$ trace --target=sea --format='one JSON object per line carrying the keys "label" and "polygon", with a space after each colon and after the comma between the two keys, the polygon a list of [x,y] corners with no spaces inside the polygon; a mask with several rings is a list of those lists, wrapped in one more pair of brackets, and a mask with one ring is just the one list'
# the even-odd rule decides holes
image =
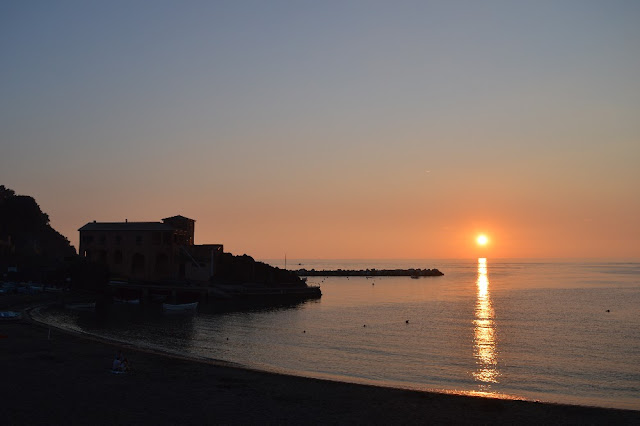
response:
{"label": "sea", "polygon": [[[288,259],[287,269],[380,269],[437,268],[445,274],[437,277],[308,277],[309,284],[321,286],[321,299],[278,305],[231,307],[220,301],[200,306],[196,316],[164,316],[152,303],[137,305],[112,305],[107,313],[53,308],[39,311],[39,318],[54,325],[144,347],[201,359],[217,360],[244,367],[301,376],[390,387],[502,398],[640,410],[640,262],[633,261],[484,259],[336,260]],[[285,267],[284,260],[263,260],[277,267]]]}

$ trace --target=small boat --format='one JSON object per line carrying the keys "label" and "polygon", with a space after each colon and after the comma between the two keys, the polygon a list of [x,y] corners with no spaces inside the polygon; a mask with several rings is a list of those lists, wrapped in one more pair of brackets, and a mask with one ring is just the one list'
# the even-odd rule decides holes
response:
{"label": "small boat", "polygon": [[129,304],[133,304],[136,305],[140,304],[140,300],[138,299],[123,299],[115,298],[113,299],[115,303]]}
{"label": "small boat", "polygon": [[0,311],[0,320],[7,320],[20,319],[22,315],[21,312],[9,311]]}
{"label": "small boat", "polygon": [[198,303],[198,302],[179,304],[174,304],[164,303],[162,304],[163,312],[166,313],[195,313],[197,309]]}
{"label": "small boat", "polygon": [[152,302],[163,302],[167,299],[167,295],[152,294],[150,297]]}
{"label": "small boat", "polygon": [[421,277],[418,275],[411,275],[411,278],[414,279],[418,279]]}
{"label": "small boat", "polygon": [[95,302],[91,303],[81,303],[69,304],[65,305],[66,308],[76,310],[94,310],[96,306]]}

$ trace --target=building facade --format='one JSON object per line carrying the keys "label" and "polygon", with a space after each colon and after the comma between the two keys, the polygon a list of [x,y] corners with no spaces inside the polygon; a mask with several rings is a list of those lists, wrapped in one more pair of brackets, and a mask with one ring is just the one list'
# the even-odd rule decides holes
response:
{"label": "building facade", "polygon": [[90,222],[79,229],[80,237],[79,254],[90,261],[101,263],[108,267],[111,278],[134,281],[167,282],[208,282],[214,274],[216,262],[223,251],[223,246],[218,244],[194,245],[195,220],[181,216],[173,216],[162,220],[162,222]]}

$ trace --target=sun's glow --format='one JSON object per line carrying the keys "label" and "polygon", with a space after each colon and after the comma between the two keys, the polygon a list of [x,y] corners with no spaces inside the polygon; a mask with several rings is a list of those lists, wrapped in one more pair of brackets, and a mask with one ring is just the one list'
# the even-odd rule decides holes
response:
{"label": "sun's glow", "polygon": [[487,236],[483,235],[480,235],[476,238],[477,244],[485,246],[488,242],[489,241]]}

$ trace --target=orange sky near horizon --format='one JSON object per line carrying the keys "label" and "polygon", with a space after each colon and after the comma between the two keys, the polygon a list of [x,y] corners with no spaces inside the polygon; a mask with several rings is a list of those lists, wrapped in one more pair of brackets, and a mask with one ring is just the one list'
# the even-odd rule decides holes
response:
{"label": "orange sky near horizon", "polygon": [[[222,243],[229,252],[264,259],[297,258],[354,259],[425,258],[640,258],[640,87],[640,3],[617,1],[586,4],[582,1],[517,3],[491,2],[320,2],[162,3],[148,6],[116,0],[98,4],[15,4],[0,13],[0,53],[13,59],[0,69],[0,184],[36,199],[54,227],[78,247],[78,228],[91,221],[153,221],[179,214],[196,220],[196,243]],[[489,236],[490,244],[481,248],[475,241],[480,232]]]}
{"label": "orange sky near horizon", "polygon": [[[66,226],[71,229],[68,234],[63,232],[77,246],[77,228],[94,219],[101,221],[153,221],[176,214],[181,214],[196,219],[196,243],[223,243],[226,251],[236,254],[248,254],[258,259],[295,258],[375,259],[402,258],[428,259],[455,258],[638,258],[638,252],[633,237],[610,224],[607,228],[597,226],[598,214],[592,210],[594,219],[585,217],[575,220],[568,214],[561,217],[557,213],[520,207],[514,211],[497,210],[494,218],[476,219],[473,214],[465,214],[465,208],[451,210],[446,206],[438,206],[437,202],[422,207],[409,205],[404,208],[397,206],[355,206],[341,207],[336,204],[324,206],[303,203],[299,206],[292,204],[285,209],[261,209],[248,206],[238,210],[236,206],[218,207],[205,205],[198,209],[172,211],[170,206],[145,206],[142,212],[122,217],[117,207],[102,206],[111,213],[87,218],[79,218]],[[480,233],[489,236],[489,243],[482,248],[475,240]],[[630,214],[617,216],[623,224],[635,220]],[[62,231],[58,218],[54,214],[52,224]],[[163,213],[153,215],[156,210]]]}

